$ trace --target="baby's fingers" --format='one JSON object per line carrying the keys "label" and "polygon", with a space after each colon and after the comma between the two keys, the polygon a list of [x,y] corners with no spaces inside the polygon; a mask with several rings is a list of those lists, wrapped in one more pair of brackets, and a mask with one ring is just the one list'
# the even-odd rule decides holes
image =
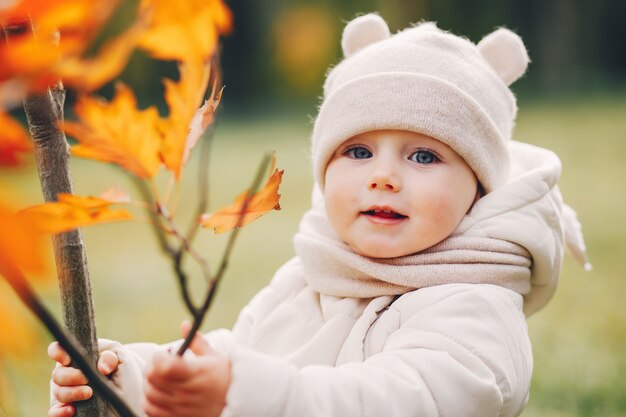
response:
{"label": "baby's fingers", "polygon": [[86,385],[88,381],[82,372],[78,369],[70,367],[62,366],[57,365],[53,370],[52,375],[52,381],[56,384],[60,386],[73,386]]}
{"label": "baby's fingers", "polygon": [[108,375],[115,371],[119,364],[119,360],[117,356],[113,351],[109,350],[105,350],[101,352],[97,365],[100,372],[104,375]]}
{"label": "baby's fingers", "polygon": [[53,341],[48,347],[47,352],[49,357],[62,365],[67,366],[71,363],[71,358],[60,345],[57,341]]}
{"label": "baby's fingers", "polygon": [[73,406],[69,404],[63,404],[59,403],[51,406],[48,413],[48,417],[70,417],[75,414],[75,410]]}
{"label": "baby's fingers", "polygon": [[69,386],[62,386],[54,385],[52,390],[54,398],[61,403],[70,403],[78,401],[82,401],[91,398],[93,392],[91,388],[87,386],[81,386],[77,387]]}

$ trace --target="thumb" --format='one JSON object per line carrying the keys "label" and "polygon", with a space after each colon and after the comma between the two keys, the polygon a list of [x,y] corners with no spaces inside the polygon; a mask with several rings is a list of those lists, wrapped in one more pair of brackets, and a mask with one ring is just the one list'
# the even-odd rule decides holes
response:
{"label": "thumb", "polygon": [[103,350],[100,354],[97,364],[98,370],[104,375],[108,375],[115,371],[118,367],[119,363],[118,357],[113,350]]}
{"label": "thumb", "polygon": [[[214,350],[210,346],[208,342],[198,333],[196,333],[193,338],[192,342],[189,346],[191,351],[196,355],[206,355],[214,353]],[[180,328],[183,338],[186,338],[191,330],[191,325],[188,320],[184,320],[181,324]]]}

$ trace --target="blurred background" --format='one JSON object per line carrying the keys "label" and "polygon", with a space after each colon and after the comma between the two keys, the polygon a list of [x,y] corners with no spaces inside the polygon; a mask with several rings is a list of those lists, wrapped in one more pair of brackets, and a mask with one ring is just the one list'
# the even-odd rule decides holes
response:
{"label": "blurred background", "polygon": [[[565,200],[579,212],[594,270],[586,273],[570,259],[565,260],[559,291],[547,307],[528,320],[536,361],[531,396],[524,416],[626,416],[626,281],[621,277],[626,269],[626,86],[626,1],[602,0],[591,2],[579,0],[341,0],[235,0],[228,2],[234,13],[234,33],[223,41],[221,59],[225,89],[211,152],[210,181],[212,210],[227,204],[249,184],[264,151],[275,150],[280,168],[285,170],[280,211],[270,213],[241,232],[227,275],[203,329],[231,326],[240,308],[270,279],[274,271],[294,254],[291,240],[303,212],[308,208],[311,183],[308,140],[326,69],[341,59],[340,38],[344,24],[361,12],[379,11],[394,32],[422,19],[436,21],[438,26],[477,41],[500,25],[514,30],[524,39],[532,61],[526,75],[512,86],[520,107],[515,138],[555,150],[564,163],[561,187]],[[166,342],[178,338],[178,323],[186,317],[168,260],[162,255],[146,222],[95,226],[84,231],[88,252],[99,336],[127,342],[140,341]],[[14,308],[22,312],[26,323],[39,332],[40,341],[26,345],[21,354],[2,357],[0,379],[0,416],[31,416],[47,414],[49,374],[53,364],[45,357],[45,348],[51,339],[16,301]],[[177,77],[174,64],[155,62],[136,52],[122,78],[133,87],[144,105],[157,103],[163,110],[161,77]],[[116,168],[91,161],[74,159],[72,166],[77,194],[96,195],[109,185],[118,184],[138,197],[131,182]],[[42,201],[34,164],[16,170],[0,171],[0,179],[24,206]],[[178,213],[188,222],[197,204],[197,152],[189,165],[179,192]],[[196,246],[216,264],[224,247],[225,238],[204,230]],[[37,288],[49,307],[60,317],[57,288],[53,285]],[[110,32],[127,22],[136,4],[126,1]],[[204,288],[194,264],[189,264],[198,300]],[[112,89],[109,85],[100,94],[110,97]],[[0,281],[0,292],[10,291]]]}

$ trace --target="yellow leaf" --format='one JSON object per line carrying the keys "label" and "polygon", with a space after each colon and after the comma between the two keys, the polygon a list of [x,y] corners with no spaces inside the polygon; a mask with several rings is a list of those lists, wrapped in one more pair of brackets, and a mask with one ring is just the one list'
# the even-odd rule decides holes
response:
{"label": "yellow leaf", "polygon": [[43,233],[60,233],[80,227],[115,221],[132,219],[132,215],[127,210],[119,209],[114,210],[109,207],[118,202],[99,197],[85,197],[62,193],[58,195],[58,201],[46,203],[31,207],[24,210],[19,213],[19,217],[27,221]]}
{"label": "yellow leaf", "polygon": [[81,119],[80,123],[65,121],[62,129],[69,135],[75,138],[80,144],[72,147],[72,153],[77,156],[117,164],[141,178],[151,178],[155,176],[161,165],[159,154],[161,143],[161,134],[159,130],[159,115],[155,107],[150,107],[144,110],[138,110],[136,100],[131,90],[120,82],[116,86],[116,97],[109,103],[104,101],[85,96],[80,97],[75,107],[76,114]]}
{"label": "yellow leaf", "polygon": [[200,221],[202,226],[206,228],[213,228],[216,233],[222,233],[234,229],[237,225],[244,226],[250,223],[271,210],[280,210],[280,195],[278,192],[284,170],[274,169],[274,160],[269,172],[273,172],[262,189],[253,195],[250,199],[240,223],[241,211],[249,192],[247,191],[239,195],[231,205],[214,212],[216,213],[202,215]]}
{"label": "yellow leaf", "polygon": [[188,0],[181,2],[175,2],[168,0],[142,0],[139,10],[150,10],[154,15],[150,26],[141,39],[140,46],[149,52],[153,57],[164,60],[193,61],[206,61],[213,55],[216,49],[219,35],[228,33],[231,29],[232,21],[232,13],[222,0]]}
{"label": "yellow leaf", "polygon": [[107,207],[114,204],[122,204],[131,202],[129,196],[117,187],[111,187],[107,189],[97,197],[89,196],[90,197],[85,197],[64,193],[60,193],[57,197],[59,202],[86,209],[95,209]]}
{"label": "yellow leaf", "polygon": [[13,165],[19,164],[20,160],[17,154],[28,152],[33,148],[28,135],[24,128],[7,114],[1,111],[0,112],[0,166]]}

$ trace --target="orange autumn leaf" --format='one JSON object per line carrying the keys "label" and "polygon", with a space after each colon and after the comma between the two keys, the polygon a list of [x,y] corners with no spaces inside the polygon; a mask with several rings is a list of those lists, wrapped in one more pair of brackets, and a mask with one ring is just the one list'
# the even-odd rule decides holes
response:
{"label": "orange autumn leaf", "polygon": [[45,241],[42,234],[33,223],[21,216],[8,205],[0,200],[0,263],[10,264],[25,274],[30,274],[39,275],[45,272],[46,267],[45,256]]}
{"label": "orange autumn leaf", "polygon": [[28,208],[20,212],[20,218],[27,220],[39,230],[44,233],[60,233],[81,227],[110,222],[131,219],[132,215],[127,210],[121,209],[111,209],[110,206],[119,202],[117,201],[112,201],[99,197],[85,197],[62,193],[58,195],[58,201],[54,202],[49,202]]}
{"label": "orange autumn leaf", "polygon": [[[274,162],[270,170],[271,174],[263,188],[251,197],[240,224],[240,226],[245,226],[273,209],[280,210],[280,195],[278,192],[284,170],[279,170],[274,168]],[[202,215],[200,220],[201,224],[204,228],[213,228],[216,233],[221,233],[232,230],[238,225],[244,203],[248,195],[248,191],[245,192],[236,197],[235,201],[229,206],[216,211],[215,213]]]}
{"label": "orange autumn leaf", "polygon": [[68,57],[61,62],[57,71],[58,77],[62,79],[64,84],[85,91],[92,91],[99,88],[122,72],[138,42],[141,34],[147,24],[147,16],[139,16],[137,22],[127,30],[117,37],[105,43],[94,57],[85,59],[79,56]]}
{"label": "orange autumn leaf", "polygon": [[222,0],[188,0],[181,2],[175,2],[168,0],[141,0],[140,11],[152,11],[153,17],[150,26],[142,37],[140,44],[149,54],[158,59],[183,61],[187,60],[196,61],[206,61],[213,55],[216,49],[219,35],[228,33],[232,26],[232,13]]}
{"label": "orange autumn leaf", "polygon": [[0,43],[0,81],[7,81],[13,83],[13,88],[0,92],[0,105],[11,105],[16,103],[16,95],[45,90],[51,84],[63,77],[65,85],[88,91],[98,88],[119,74],[125,66],[132,51],[138,42],[140,33],[147,24],[145,15],[139,15],[137,22],[117,38],[105,44],[93,58],[87,58],[83,56],[119,2],[118,0],[61,0],[57,1],[37,0],[23,0],[14,7],[0,11],[0,23],[6,28],[12,28],[8,41]]}
{"label": "orange autumn leaf", "polygon": [[1,111],[0,112],[0,166],[11,166],[19,164],[20,160],[17,154],[28,152],[33,148],[25,129],[16,121],[7,114]]}
{"label": "orange autumn leaf", "polygon": [[58,196],[58,202],[65,203],[78,207],[88,209],[95,209],[104,208],[114,204],[121,204],[130,203],[130,197],[124,192],[117,187],[114,186],[107,189],[97,197],[91,196],[86,197],[74,195],[73,194],[61,193]]}
{"label": "orange autumn leaf", "polygon": [[15,25],[31,19],[37,30],[42,30],[46,34],[58,30],[63,37],[74,45],[84,48],[83,41],[92,39],[106,22],[118,4],[120,0],[59,0],[55,1],[43,0],[21,0],[6,8],[0,8],[0,21],[5,27]]}
{"label": "orange autumn leaf", "polygon": [[62,127],[65,132],[76,139],[80,144],[72,147],[72,153],[80,157],[118,164],[128,171],[142,178],[153,178],[160,168],[161,163],[159,155],[161,143],[161,134],[159,130],[159,115],[154,105],[144,110],[138,110],[136,99],[131,89],[119,82],[116,86],[116,95],[111,102],[85,96],[80,97],[75,107],[76,114],[81,122],[64,122]]}
{"label": "orange autumn leaf", "polygon": [[169,110],[168,117],[162,120],[161,127],[163,136],[162,141],[161,157],[165,166],[176,175],[176,178],[180,178],[181,170],[187,158],[185,157],[191,150],[197,139],[191,145],[188,139],[191,124],[193,117],[201,103],[209,80],[210,66],[197,62],[184,61],[179,64],[180,79],[176,82],[168,79],[164,79],[165,91],[165,97]]}

